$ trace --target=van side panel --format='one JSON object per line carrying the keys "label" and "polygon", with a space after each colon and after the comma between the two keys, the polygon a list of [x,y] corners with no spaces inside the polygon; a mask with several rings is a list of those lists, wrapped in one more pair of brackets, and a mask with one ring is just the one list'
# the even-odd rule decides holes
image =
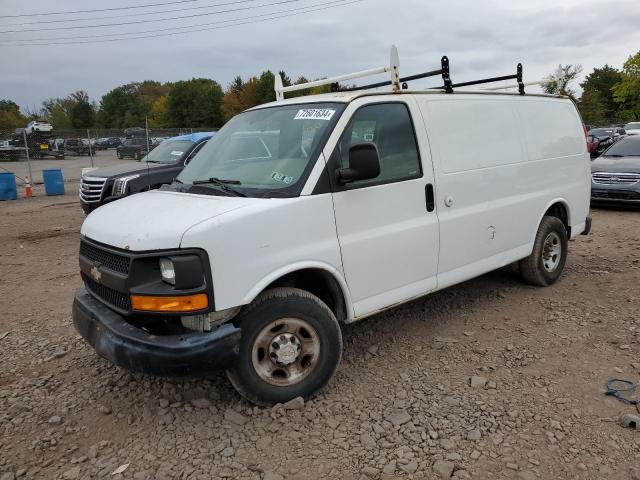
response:
{"label": "van side panel", "polygon": [[552,201],[561,200],[567,205],[572,225],[583,223],[588,213],[589,197],[589,161],[579,116],[570,101],[553,98],[454,94],[450,96],[418,96],[432,150],[436,180],[436,198],[440,229],[440,253],[437,288],[442,288],[508,264],[530,254],[540,219]]}

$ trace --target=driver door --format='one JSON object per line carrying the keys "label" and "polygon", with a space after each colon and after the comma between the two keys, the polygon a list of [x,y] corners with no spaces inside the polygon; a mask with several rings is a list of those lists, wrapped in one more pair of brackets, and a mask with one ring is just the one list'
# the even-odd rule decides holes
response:
{"label": "driver door", "polygon": [[376,104],[366,103],[365,99],[353,101],[345,115],[351,113],[351,117],[331,157],[330,168],[348,167],[349,148],[356,143],[370,142],[375,144],[379,152],[380,174],[375,179],[358,181],[341,185],[334,180],[333,193],[336,224],[344,271],[353,301],[355,318],[362,317],[399,302],[428,293],[436,288],[439,245],[438,220],[432,200],[434,179],[429,149],[424,134],[419,142],[414,130],[423,128],[422,119],[412,98],[381,97]]}

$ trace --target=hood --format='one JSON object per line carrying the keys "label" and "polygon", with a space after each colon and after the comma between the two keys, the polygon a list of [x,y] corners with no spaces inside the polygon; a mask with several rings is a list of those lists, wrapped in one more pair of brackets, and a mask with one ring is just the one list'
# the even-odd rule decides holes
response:
{"label": "hood", "polygon": [[108,178],[116,176],[120,176],[126,174],[136,174],[138,173],[143,174],[150,170],[161,168],[165,168],[171,164],[165,164],[142,162],[135,162],[135,164],[129,163],[99,168],[86,174],[86,176],[97,177],[104,177]]}
{"label": "hood", "polygon": [[640,129],[630,129],[625,131],[627,135],[640,135]]}
{"label": "hood", "polygon": [[622,157],[611,157],[601,156],[592,162],[591,167],[592,172],[628,173],[640,173],[640,157],[636,156]]}
{"label": "hood", "polygon": [[129,196],[98,208],[85,219],[81,229],[81,234],[95,241],[119,248],[135,251],[155,250],[179,247],[185,231],[196,224],[234,210],[260,202],[260,199],[206,195],[198,195],[154,190]]}

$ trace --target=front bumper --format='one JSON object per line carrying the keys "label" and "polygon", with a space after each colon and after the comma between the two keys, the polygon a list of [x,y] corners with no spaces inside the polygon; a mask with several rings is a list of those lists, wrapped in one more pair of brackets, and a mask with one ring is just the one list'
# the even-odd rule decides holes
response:
{"label": "front bumper", "polygon": [[200,374],[232,366],[237,356],[241,330],[230,324],[221,325],[216,331],[202,333],[198,332],[175,335],[160,336],[151,334],[128,323],[125,319],[96,300],[82,287],[76,291],[73,307],[73,321],[76,329],[98,354],[115,364],[130,371],[163,376],[179,376]]}

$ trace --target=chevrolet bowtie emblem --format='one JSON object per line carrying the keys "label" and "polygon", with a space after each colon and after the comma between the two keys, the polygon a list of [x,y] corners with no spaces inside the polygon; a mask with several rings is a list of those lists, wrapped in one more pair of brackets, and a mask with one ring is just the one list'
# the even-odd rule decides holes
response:
{"label": "chevrolet bowtie emblem", "polygon": [[98,264],[94,264],[91,268],[90,272],[91,276],[95,282],[99,283],[101,279],[101,273],[99,269],[99,265]]}

